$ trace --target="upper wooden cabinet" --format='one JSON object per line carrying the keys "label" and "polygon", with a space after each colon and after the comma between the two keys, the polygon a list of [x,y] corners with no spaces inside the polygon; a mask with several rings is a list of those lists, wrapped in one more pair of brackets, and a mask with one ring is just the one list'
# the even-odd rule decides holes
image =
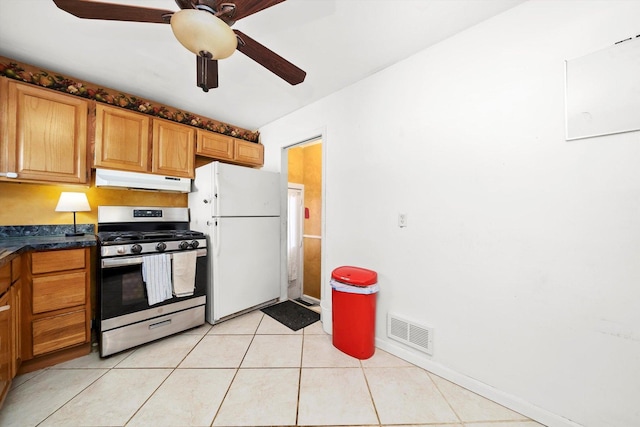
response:
{"label": "upper wooden cabinet", "polygon": [[0,122],[0,171],[17,173],[19,181],[54,182],[65,183],[87,183],[89,179],[87,164],[87,152],[88,100],[27,84],[0,79],[0,88],[2,107],[2,116]]}
{"label": "upper wooden cabinet", "polygon": [[198,130],[197,135],[196,154],[202,156],[215,158],[219,160],[234,160],[234,138],[217,133]]}
{"label": "upper wooden cabinet", "polygon": [[111,107],[97,103],[96,108],[94,166],[117,169],[121,169],[138,172],[149,172],[149,142],[150,120],[149,116],[139,113],[132,112],[121,108]]}
{"label": "upper wooden cabinet", "polygon": [[190,178],[195,176],[194,166],[195,154],[195,128],[166,120],[150,117],[144,114],[134,112],[121,108],[97,104],[96,108],[94,160],[94,166],[138,172],[159,174]]}
{"label": "upper wooden cabinet", "polygon": [[264,162],[264,147],[262,144],[236,139],[235,142],[235,150],[234,159],[237,163],[256,166],[262,166]]}
{"label": "upper wooden cabinet", "polygon": [[262,166],[264,161],[264,145],[233,138],[229,136],[201,130],[197,131],[197,139],[196,154],[200,156],[211,158],[225,162],[251,166]]}
{"label": "upper wooden cabinet", "polygon": [[195,159],[195,139],[196,129],[192,127],[161,119],[154,118],[152,136],[153,140],[152,159],[152,172],[156,174],[162,174],[188,178],[195,178],[195,173],[194,165]]}

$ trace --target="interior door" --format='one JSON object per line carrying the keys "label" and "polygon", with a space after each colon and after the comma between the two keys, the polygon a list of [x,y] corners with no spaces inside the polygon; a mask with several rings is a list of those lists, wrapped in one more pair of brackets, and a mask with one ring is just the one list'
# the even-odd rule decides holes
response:
{"label": "interior door", "polygon": [[233,217],[233,218],[215,218],[210,237],[213,250],[209,252],[212,262],[212,288],[207,303],[207,320],[212,323],[219,319],[280,297],[280,217]]}
{"label": "interior door", "polygon": [[304,256],[303,247],[303,240],[304,210],[303,206],[304,198],[304,185],[300,184],[288,183],[288,190],[287,231],[287,258],[288,288],[287,295],[289,299],[297,299],[302,297],[303,291],[304,268],[303,265]]}

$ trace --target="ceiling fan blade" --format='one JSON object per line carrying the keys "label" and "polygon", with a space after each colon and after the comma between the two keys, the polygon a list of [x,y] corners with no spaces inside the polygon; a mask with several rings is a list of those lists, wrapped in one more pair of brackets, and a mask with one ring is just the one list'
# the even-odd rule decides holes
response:
{"label": "ceiling fan blade", "polygon": [[218,61],[204,56],[196,55],[197,63],[197,86],[201,88],[205,93],[210,89],[218,87]]}
{"label": "ceiling fan blade", "polygon": [[256,41],[237,30],[233,30],[238,37],[238,44],[237,49],[244,54],[286,81],[292,85],[295,85],[303,82],[306,76],[306,72],[296,66]]}
{"label": "ceiling fan blade", "polygon": [[230,4],[235,5],[235,11],[230,18],[236,21],[282,2],[286,0],[216,0],[216,10],[221,10],[224,4]]}
{"label": "ceiling fan blade", "polygon": [[83,0],[53,0],[57,7],[77,17],[87,19],[111,20],[156,23],[167,23],[170,21],[166,17],[172,15],[173,11],[169,10],[155,9],[109,3],[105,3]]}
{"label": "ceiling fan blade", "polygon": [[195,8],[195,6],[192,0],[175,0],[176,3],[180,9],[191,9]]}

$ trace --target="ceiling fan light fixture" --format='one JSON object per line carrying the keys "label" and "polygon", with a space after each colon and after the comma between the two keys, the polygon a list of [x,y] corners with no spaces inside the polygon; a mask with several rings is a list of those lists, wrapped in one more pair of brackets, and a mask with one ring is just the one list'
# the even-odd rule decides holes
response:
{"label": "ceiling fan light fixture", "polygon": [[208,12],[196,9],[183,9],[174,13],[171,18],[171,28],[177,40],[188,50],[200,56],[201,52],[206,52],[210,53],[212,59],[223,59],[229,57],[237,49],[237,39],[235,34],[225,22]]}

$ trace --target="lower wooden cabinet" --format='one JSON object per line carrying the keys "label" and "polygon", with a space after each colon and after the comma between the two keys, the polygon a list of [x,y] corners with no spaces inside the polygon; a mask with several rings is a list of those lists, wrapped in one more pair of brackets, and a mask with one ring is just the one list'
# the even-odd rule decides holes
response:
{"label": "lower wooden cabinet", "polygon": [[11,366],[11,344],[12,330],[11,326],[12,322],[11,300],[9,292],[5,292],[4,296],[0,296],[0,407],[10,388],[12,379]]}
{"label": "lower wooden cabinet", "polygon": [[[12,377],[16,376],[22,360],[22,348],[21,344],[22,328],[22,282],[19,276],[11,288],[12,310],[13,319],[12,324],[12,356],[11,367]],[[20,262],[20,258],[17,258],[17,264],[19,269]]]}
{"label": "lower wooden cabinet", "polygon": [[20,279],[21,261],[20,257],[16,257],[0,268],[0,409],[10,388],[12,379],[15,377],[20,360],[20,347],[17,342],[19,340],[20,326],[20,297],[21,283]]}
{"label": "lower wooden cabinet", "polygon": [[27,372],[67,360],[89,352],[91,335],[90,326],[90,277],[90,248],[71,249],[33,252],[26,254],[27,267],[21,295],[22,301],[22,362],[20,373]]}

